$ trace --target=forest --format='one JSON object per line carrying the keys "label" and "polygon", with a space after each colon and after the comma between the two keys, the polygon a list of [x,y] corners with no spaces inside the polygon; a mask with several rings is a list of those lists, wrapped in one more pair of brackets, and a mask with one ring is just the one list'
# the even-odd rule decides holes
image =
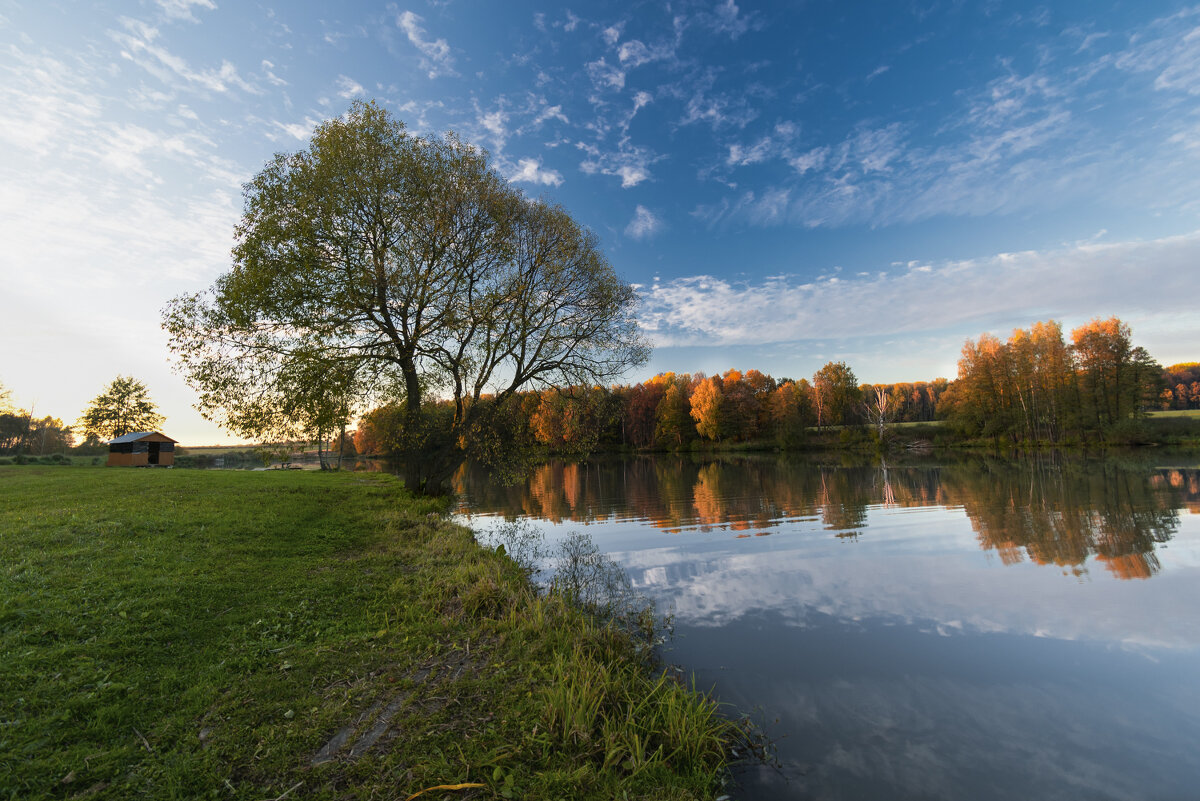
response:
{"label": "forest", "polygon": [[[860,429],[877,443],[886,440],[897,424],[939,422],[958,440],[999,444],[1062,444],[1093,441],[1137,441],[1138,420],[1154,410],[1200,408],[1200,363],[1177,364],[1164,369],[1141,347],[1134,344],[1129,326],[1116,318],[1095,319],[1064,336],[1061,324],[1053,320],[1013,331],[1007,342],[987,333],[964,344],[956,379],[862,385],[846,362],[828,362],[810,378],[775,377],[757,370],[731,369],[719,375],[664,373],[634,385],[556,387],[520,393],[509,403],[512,434],[558,454],[585,453],[598,449],[674,450],[690,447],[754,443],[787,449],[801,447],[830,430]],[[404,416],[398,405],[386,405],[367,412],[360,421],[354,443],[359,454],[387,453],[400,435]]]}
{"label": "forest", "polygon": [[[1136,442],[1140,421],[1148,412],[1200,410],[1200,361],[1162,367],[1132,341],[1130,326],[1116,318],[1094,320],[1064,335],[1061,324],[1052,320],[1014,331],[1006,341],[986,333],[964,344],[956,378],[884,384],[860,383],[850,365],[832,361],[807,378],[776,377],[755,369],[730,369],[718,375],[667,372],[633,385],[552,387],[516,393],[505,405],[506,435],[547,452],[579,455],[598,450],[677,450],[696,447],[757,446],[785,449],[887,440],[899,424],[938,423],[941,444],[948,440],[1002,444],[1065,444],[1094,441]],[[71,450],[82,433],[89,454],[104,437],[87,434],[83,419],[77,426],[12,405],[9,391],[0,395],[0,453],[51,454]],[[394,451],[404,435],[405,408],[398,402],[364,412],[351,441],[331,449],[377,456]],[[428,401],[432,414],[453,412],[451,401]],[[859,436],[838,439],[848,429]]]}

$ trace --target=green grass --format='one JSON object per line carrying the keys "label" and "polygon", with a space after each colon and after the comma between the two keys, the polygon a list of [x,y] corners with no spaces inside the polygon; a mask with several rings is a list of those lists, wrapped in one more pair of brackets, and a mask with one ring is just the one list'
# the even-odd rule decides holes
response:
{"label": "green grass", "polygon": [[392,477],[376,474],[93,469],[0,466],[0,798],[400,799],[436,784],[480,783],[482,787],[430,792],[421,798],[706,798],[718,793],[729,745],[740,731],[704,697],[649,670],[628,636],[595,623],[557,596],[537,593],[512,561],[477,545],[468,530],[445,522],[438,502],[410,497]]}
{"label": "green grass", "polygon": [[1200,420],[1200,410],[1161,410],[1148,412],[1149,419],[1162,418],[1166,419],[1179,418],[1184,418]]}

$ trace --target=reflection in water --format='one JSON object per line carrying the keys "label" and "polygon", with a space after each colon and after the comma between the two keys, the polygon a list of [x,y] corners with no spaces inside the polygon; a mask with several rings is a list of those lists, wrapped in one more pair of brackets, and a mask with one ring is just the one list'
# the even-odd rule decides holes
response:
{"label": "reflection in water", "polygon": [[954,507],[963,509],[983,549],[995,552],[1006,565],[1028,560],[1038,564],[1059,566],[1078,576],[1090,556],[1100,561],[1116,578],[1151,578],[1160,568],[1154,548],[1170,539],[1179,525],[1179,509],[1200,507],[1200,470],[1179,468],[1151,470],[1108,461],[1081,461],[1046,455],[1017,460],[975,458],[928,466],[817,464],[785,458],[738,458],[700,462],[677,456],[577,464],[554,461],[540,466],[524,486],[505,487],[489,484],[484,473],[464,466],[456,477],[456,487],[468,506],[500,512],[509,517],[530,516],[554,522],[639,519],[670,533],[723,530],[760,535],[791,520],[815,519],[842,539],[853,539],[863,533],[870,508]]}
{"label": "reflection in water", "polygon": [[464,469],[458,476],[463,510],[486,527],[489,515],[537,517],[551,538],[587,525],[596,542],[623,565],[637,588],[674,613],[677,635],[666,656],[740,710],[762,709],[778,742],[782,771],[745,769],[731,796],[747,801],[783,799],[1191,799],[1200,783],[1200,616],[1200,533],[1200,473],[1194,460],[1172,467],[1144,463],[1044,456],[1013,460],[988,457],[866,463],[747,457],[700,461],[674,456],[542,466],[524,487],[491,487],[483,474]]}

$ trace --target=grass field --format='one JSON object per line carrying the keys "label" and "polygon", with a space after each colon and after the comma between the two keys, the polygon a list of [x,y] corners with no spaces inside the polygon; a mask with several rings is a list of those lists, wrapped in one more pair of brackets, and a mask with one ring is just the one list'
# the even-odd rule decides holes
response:
{"label": "grass field", "polygon": [[735,725],[717,715],[714,703],[648,670],[629,637],[593,621],[555,595],[535,592],[513,561],[476,545],[469,531],[444,522],[438,502],[409,497],[391,476],[346,473],[131,470],[28,466],[0,468],[0,798],[401,799],[435,785],[476,785],[428,791],[422,798],[703,798],[717,795]]}
{"label": "grass field", "polygon": [[1148,417],[1152,419],[1159,418],[1166,419],[1179,418],[1200,420],[1200,410],[1162,410],[1158,411],[1152,411],[1148,413]]}

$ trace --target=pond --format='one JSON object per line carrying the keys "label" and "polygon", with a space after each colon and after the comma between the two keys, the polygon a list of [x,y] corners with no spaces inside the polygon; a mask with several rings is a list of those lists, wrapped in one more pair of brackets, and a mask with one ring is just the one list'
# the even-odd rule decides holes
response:
{"label": "pond", "polygon": [[729,794],[738,799],[1195,799],[1200,784],[1200,456],[1154,454],[1133,457],[925,458],[867,463],[770,457],[705,460],[669,456],[542,465],[523,486],[497,487],[476,470],[459,473],[460,511],[476,529],[526,517],[556,539],[581,529],[625,568],[634,585],[675,616],[675,635],[664,656],[739,711],[756,710],[777,746],[780,766],[740,768]]}

